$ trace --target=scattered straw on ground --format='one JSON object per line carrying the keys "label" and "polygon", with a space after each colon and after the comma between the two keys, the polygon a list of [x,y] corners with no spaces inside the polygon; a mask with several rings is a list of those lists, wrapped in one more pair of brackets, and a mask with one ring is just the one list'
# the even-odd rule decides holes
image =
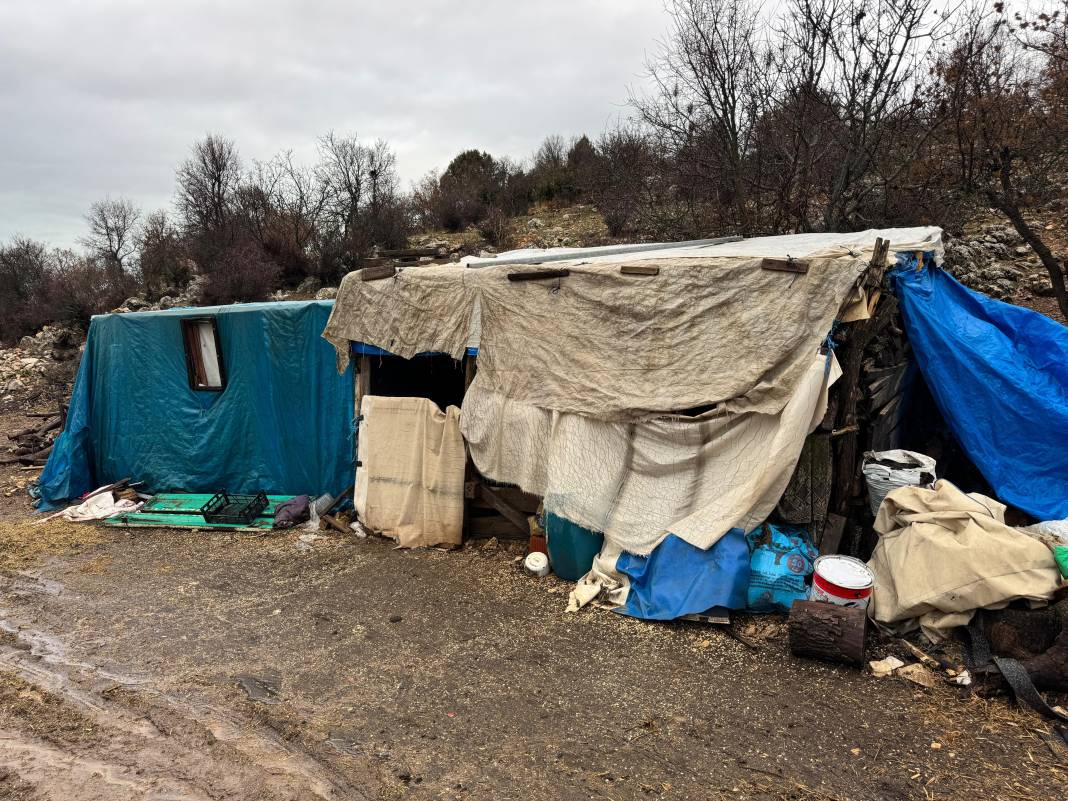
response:
{"label": "scattered straw on ground", "polygon": [[31,520],[11,521],[0,523],[0,568],[9,570],[23,568],[35,563],[45,556],[66,554],[82,546],[100,543],[105,539],[103,529],[93,525],[72,523],[59,518],[37,524]]}

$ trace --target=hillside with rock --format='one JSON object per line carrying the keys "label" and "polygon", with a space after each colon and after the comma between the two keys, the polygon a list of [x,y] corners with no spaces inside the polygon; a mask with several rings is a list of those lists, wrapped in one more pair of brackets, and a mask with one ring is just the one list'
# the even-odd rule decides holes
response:
{"label": "hillside with rock", "polygon": [[[1033,308],[1061,321],[1061,317],[1053,298],[1050,280],[1038,258],[1010,225],[989,211],[965,226],[958,236],[946,233],[945,267],[966,286],[998,299]],[[0,402],[6,406],[42,399],[50,402],[68,395],[85,335],[79,327],[68,324],[47,325],[36,336],[23,338],[15,348],[0,349]],[[584,247],[611,244],[621,240],[611,237],[601,215],[592,205],[582,204],[560,207],[540,203],[526,213],[509,219],[504,240],[509,248],[544,247]],[[497,251],[474,225],[459,233],[435,230],[412,235],[408,243],[411,248],[433,248],[440,254],[432,261],[454,261],[467,254],[490,254]],[[127,298],[114,312],[125,313],[200,305],[204,278],[196,274],[185,288],[170,290],[153,302],[140,295]],[[296,288],[275,290],[271,300],[333,299],[338,287],[324,286],[316,277],[307,277]],[[1052,208],[1037,213],[1032,222],[1059,248],[1065,233]]]}

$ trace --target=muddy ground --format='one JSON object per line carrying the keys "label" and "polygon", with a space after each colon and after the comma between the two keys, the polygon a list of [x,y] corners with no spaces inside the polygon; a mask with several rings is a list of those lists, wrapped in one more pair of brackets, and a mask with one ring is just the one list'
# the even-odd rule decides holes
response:
{"label": "muddy ground", "polygon": [[[145,530],[131,532],[62,523],[30,526],[22,492],[28,471],[7,473],[0,508],[0,798],[40,801],[401,799],[872,799],[1058,799],[1068,794],[1066,755],[1044,741],[1045,723],[1002,700],[967,699],[948,687],[925,690],[902,680],[792,658],[774,618],[755,621],[764,636],[754,651],[714,626],[640,623],[596,608],[565,614],[567,583],[523,576],[508,548],[403,551],[380,539],[324,538],[301,551],[294,534],[242,535]],[[886,655],[876,644],[870,658]]]}

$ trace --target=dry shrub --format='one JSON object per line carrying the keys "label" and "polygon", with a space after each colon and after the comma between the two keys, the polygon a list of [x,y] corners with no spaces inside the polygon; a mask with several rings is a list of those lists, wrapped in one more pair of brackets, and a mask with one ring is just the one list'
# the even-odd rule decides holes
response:
{"label": "dry shrub", "polygon": [[276,286],[280,276],[280,268],[255,243],[246,241],[233,246],[224,252],[215,269],[208,274],[202,295],[205,304],[225,304],[239,302],[261,301],[267,299]]}

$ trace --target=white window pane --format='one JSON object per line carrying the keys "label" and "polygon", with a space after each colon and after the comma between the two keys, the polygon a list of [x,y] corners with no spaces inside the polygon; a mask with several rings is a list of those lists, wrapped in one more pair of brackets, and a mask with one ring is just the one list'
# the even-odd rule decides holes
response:
{"label": "white window pane", "polygon": [[198,338],[201,351],[204,371],[205,386],[219,389],[222,385],[219,357],[217,352],[213,324],[209,321],[202,321],[197,323]]}

